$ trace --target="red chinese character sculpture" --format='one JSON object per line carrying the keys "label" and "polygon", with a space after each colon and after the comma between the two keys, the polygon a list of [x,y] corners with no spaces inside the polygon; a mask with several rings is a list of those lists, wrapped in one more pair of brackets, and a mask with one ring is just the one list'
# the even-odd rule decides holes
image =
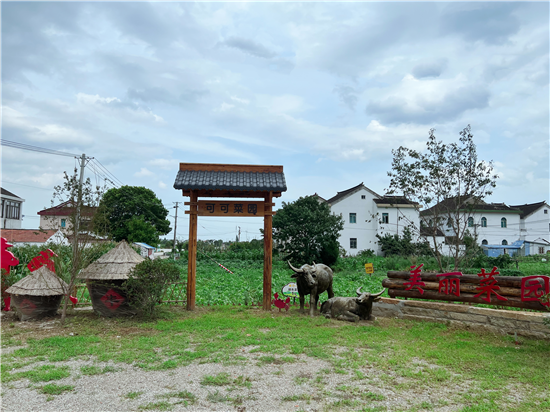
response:
{"label": "red chinese character sculpture", "polygon": [[404,282],[404,285],[408,285],[407,289],[405,290],[410,290],[416,287],[420,293],[420,294],[424,294],[424,290],[419,286],[425,286],[425,283],[421,281],[421,277],[420,273],[423,266],[423,263],[415,268],[415,266],[414,265],[410,267],[412,270],[410,271],[411,275],[409,279],[411,281],[409,282]]}
{"label": "red chinese character sculpture", "polygon": [[[7,248],[13,247],[10,243],[9,245],[6,238],[0,238],[0,259],[1,275],[6,277],[9,275],[11,267],[19,265],[19,260],[15,257],[13,253],[7,250]],[[5,311],[10,311],[10,306],[11,300],[10,295],[4,292],[9,286],[2,280],[1,293],[2,297],[5,303],[4,308]]]}
{"label": "red chinese character sculpture", "polygon": [[[438,292],[441,293],[448,294],[446,295],[452,294],[460,298],[460,278],[445,278],[439,280],[439,288]],[[437,275],[437,277],[458,276],[462,276],[462,272],[451,272]]]}
{"label": "red chinese character sculpture", "polygon": [[[550,276],[533,275],[535,276],[527,276],[522,278],[521,289],[521,301],[539,301],[542,296],[550,293]],[[540,303],[546,306],[550,306],[550,302]]]}
{"label": "red chinese character sculpture", "polygon": [[57,257],[58,255],[54,253],[50,248],[45,251],[41,251],[39,256],[32,259],[27,266],[30,271],[32,272],[43,266],[45,266],[50,270],[55,273],[55,264],[53,260],[50,259],[53,257]]}
{"label": "red chinese character sculpture", "polygon": [[496,286],[497,280],[492,276],[500,274],[495,266],[490,273],[486,273],[484,268],[481,269],[481,273],[478,274],[479,277],[483,277],[480,282],[480,287],[476,287],[476,289],[481,291],[473,297],[478,297],[486,292],[487,296],[481,298],[490,304],[491,300],[491,294],[494,294],[498,300],[507,301],[507,299],[495,292],[501,289],[499,286]]}

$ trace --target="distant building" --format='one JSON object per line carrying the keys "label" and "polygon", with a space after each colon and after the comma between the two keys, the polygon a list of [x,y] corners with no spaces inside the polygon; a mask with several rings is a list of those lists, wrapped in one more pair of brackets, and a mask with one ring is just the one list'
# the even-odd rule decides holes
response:
{"label": "distant building", "polygon": [[[40,217],[40,228],[49,230],[52,229],[59,229],[66,233],[71,232],[71,217],[75,212],[75,206],[73,201],[67,201],[56,206],[42,210],[37,213]],[[91,223],[91,220],[97,209],[97,207],[92,207],[86,206],[81,209],[80,215],[81,217],[80,221],[81,223],[80,230],[88,230]]]}
{"label": "distant building", "polygon": [[141,242],[134,242],[133,244],[139,247],[141,256],[145,257],[149,257],[150,259],[154,259],[154,253],[156,250],[156,248],[145,243]]}
{"label": "distant building", "polygon": [[[376,235],[384,236],[386,234],[395,235],[402,235],[404,228],[412,224],[418,226],[419,222],[417,210],[414,203],[401,196],[381,196],[368,188],[363,183],[341,192],[326,201],[334,214],[340,214],[344,219],[344,228],[340,233],[339,244],[350,255],[354,255],[363,250],[370,249],[381,255]],[[323,198],[316,194],[318,200]]]}
{"label": "distant building", "polygon": [[68,240],[63,233],[59,230],[19,229],[2,229],[1,236],[14,246],[32,245],[37,246],[42,246],[48,243],[52,243],[65,245],[69,244]]}
{"label": "distant building", "polygon": [[1,188],[1,222],[2,220],[1,227],[3,229],[21,229],[23,216],[22,213],[22,205],[25,200],[3,188]]}

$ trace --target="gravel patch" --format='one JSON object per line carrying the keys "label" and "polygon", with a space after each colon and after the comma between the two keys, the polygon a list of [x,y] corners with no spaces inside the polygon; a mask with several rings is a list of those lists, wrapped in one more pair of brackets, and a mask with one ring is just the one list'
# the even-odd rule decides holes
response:
{"label": "gravel patch", "polygon": [[[432,389],[410,388],[399,391],[395,386],[407,380],[393,375],[391,371],[378,370],[367,365],[362,369],[362,380],[350,373],[335,373],[332,365],[322,360],[309,358],[303,355],[293,356],[294,362],[288,363],[289,357],[268,359],[269,364],[261,361],[266,354],[254,352],[249,354],[250,346],[244,353],[247,359],[243,364],[227,366],[217,363],[195,363],[169,370],[157,371],[147,371],[132,365],[97,362],[90,360],[75,360],[54,363],[55,367],[68,366],[71,372],[70,377],[50,382],[33,383],[26,379],[10,382],[2,387],[2,410],[6,412],[81,412],[109,412],[152,410],[193,411],[235,411],[239,412],[260,411],[311,411],[358,410],[369,407],[387,408],[388,411],[405,409],[425,403],[431,405],[430,410],[445,412],[461,409],[464,405],[441,405],[440,400],[450,401],[451,395],[445,388]],[[46,395],[40,392],[43,386],[52,383],[58,386],[73,385],[74,390],[55,395]],[[227,379],[232,383],[219,386],[206,385],[202,383],[205,376],[217,376],[223,373],[228,374]],[[82,366],[95,366],[101,370],[106,366],[114,367],[116,371],[92,375],[82,374]],[[173,395],[186,391],[196,397],[193,403]],[[49,363],[38,362],[17,370],[24,371]],[[243,377],[248,384],[242,385],[234,383],[238,377]],[[461,392],[459,388],[453,387],[454,394]]]}

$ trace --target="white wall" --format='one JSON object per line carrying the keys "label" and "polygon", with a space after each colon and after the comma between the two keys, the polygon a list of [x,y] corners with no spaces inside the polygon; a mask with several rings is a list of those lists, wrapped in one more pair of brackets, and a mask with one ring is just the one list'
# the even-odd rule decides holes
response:
{"label": "white wall", "polygon": [[[521,220],[521,240],[533,241],[541,238],[550,241],[550,208],[548,205],[544,205],[543,207],[525,218]],[[546,209],[547,213],[543,213]]]}
{"label": "white wall", "polygon": [[[473,234],[477,234],[478,244],[482,244],[483,240],[487,240],[487,244],[492,245],[501,245],[503,240],[507,241],[509,245],[515,241],[520,240],[520,215],[511,213],[501,212],[484,212],[482,213],[475,213],[471,216],[474,218],[474,227],[469,229]],[[487,227],[481,227],[481,217],[487,218]],[[504,217],[507,221],[507,228],[501,228],[501,219]]]}
{"label": "white wall", "polygon": [[[347,255],[355,255],[359,251],[367,249],[377,250],[376,237],[378,222],[376,215],[376,206],[373,200],[375,197],[371,192],[361,187],[358,191],[340,200],[331,206],[332,213],[340,215],[344,218],[344,228],[340,235],[339,242],[341,247],[346,250]],[[350,246],[350,239],[357,238],[357,248],[352,249]],[[356,213],[356,223],[350,223],[350,213]],[[365,195],[365,199],[361,198]]]}

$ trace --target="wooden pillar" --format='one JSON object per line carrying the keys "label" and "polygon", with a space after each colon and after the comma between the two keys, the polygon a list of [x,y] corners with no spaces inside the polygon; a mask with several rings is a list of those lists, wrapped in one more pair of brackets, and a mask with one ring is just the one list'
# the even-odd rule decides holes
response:
{"label": "wooden pillar", "polygon": [[269,192],[269,194],[265,196],[264,209],[265,213],[264,218],[264,260],[263,283],[263,310],[271,311],[272,289],[272,204],[272,192]]}
{"label": "wooden pillar", "polygon": [[188,255],[188,270],[187,293],[187,310],[191,311],[195,309],[196,279],[196,262],[197,240],[197,222],[198,204],[197,206],[198,197],[196,191],[190,191],[190,214],[189,232]]}

